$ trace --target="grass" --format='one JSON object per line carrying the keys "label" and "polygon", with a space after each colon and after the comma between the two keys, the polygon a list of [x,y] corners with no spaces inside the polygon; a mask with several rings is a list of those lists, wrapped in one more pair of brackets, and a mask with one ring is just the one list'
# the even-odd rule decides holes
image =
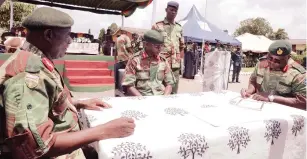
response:
{"label": "grass", "polygon": [[255,68],[256,67],[250,67],[246,68],[242,68],[241,72],[242,71],[243,72],[253,72]]}

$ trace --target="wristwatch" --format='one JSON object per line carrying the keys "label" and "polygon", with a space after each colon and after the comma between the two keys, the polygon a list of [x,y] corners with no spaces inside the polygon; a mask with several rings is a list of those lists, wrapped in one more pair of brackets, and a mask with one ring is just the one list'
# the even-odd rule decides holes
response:
{"label": "wristwatch", "polygon": [[269,95],[268,97],[270,102],[273,102],[275,98],[274,95]]}

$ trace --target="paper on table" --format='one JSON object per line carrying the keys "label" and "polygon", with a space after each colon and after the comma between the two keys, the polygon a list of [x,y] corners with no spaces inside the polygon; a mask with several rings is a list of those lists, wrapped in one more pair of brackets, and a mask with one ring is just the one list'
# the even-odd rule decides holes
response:
{"label": "paper on table", "polygon": [[228,106],[219,106],[208,109],[209,108],[197,109],[191,110],[191,115],[213,126],[213,127],[228,126],[244,123],[259,121],[262,121],[264,117],[263,116],[260,111],[256,111],[249,109],[243,109],[234,107]]}
{"label": "paper on table", "polygon": [[266,102],[258,101],[254,100],[250,98],[245,99],[240,96],[235,98],[231,100],[230,100],[229,104],[235,106],[243,108],[256,110],[261,111],[263,107]]}

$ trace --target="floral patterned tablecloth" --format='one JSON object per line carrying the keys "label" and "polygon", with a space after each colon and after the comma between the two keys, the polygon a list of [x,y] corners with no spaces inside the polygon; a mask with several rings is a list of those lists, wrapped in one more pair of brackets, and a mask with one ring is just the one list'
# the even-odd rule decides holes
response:
{"label": "floral patterned tablecloth", "polygon": [[163,96],[141,97],[121,97],[101,98],[105,101],[112,105],[112,109],[101,111],[82,110],[79,115],[81,125],[84,129],[102,124],[114,119],[122,116],[134,118],[136,125],[135,132],[132,136],[124,138],[104,140],[92,144],[97,151],[100,159],[306,159],[306,142],[305,125],[306,115],[304,111],[277,104],[257,102],[252,100],[242,100],[237,92],[223,91],[220,93],[209,92]]}

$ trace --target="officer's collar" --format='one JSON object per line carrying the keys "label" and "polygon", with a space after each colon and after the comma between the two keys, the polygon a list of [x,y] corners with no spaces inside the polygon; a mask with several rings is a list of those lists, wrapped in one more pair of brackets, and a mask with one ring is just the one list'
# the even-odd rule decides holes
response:
{"label": "officer's collar", "polygon": [[175,20],[174,23],[169,22],[166,17],[163,22],[166,24],[176,24]]}

